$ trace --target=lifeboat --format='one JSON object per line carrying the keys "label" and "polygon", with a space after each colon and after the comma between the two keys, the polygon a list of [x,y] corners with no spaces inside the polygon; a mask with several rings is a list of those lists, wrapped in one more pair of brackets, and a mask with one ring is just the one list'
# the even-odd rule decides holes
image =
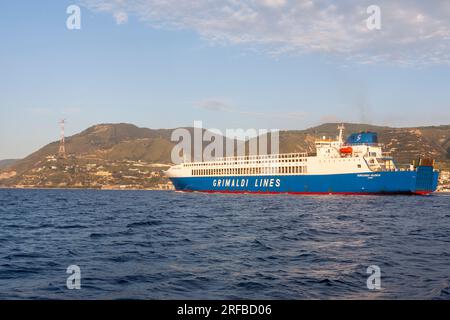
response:
{"label": "lifeboat", "polygon": [[340,153],[345,155],[352,154],[353,150],[352,147],[343,147],[341,148],[340,149]]}

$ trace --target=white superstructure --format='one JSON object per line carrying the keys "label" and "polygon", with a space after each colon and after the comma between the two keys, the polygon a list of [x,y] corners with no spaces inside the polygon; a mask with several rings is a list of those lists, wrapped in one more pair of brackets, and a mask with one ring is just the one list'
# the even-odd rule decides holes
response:
{"label": "white superstructure", "polygon": [[166,172],[169,177],[227,176],[241,176],[290,175],[313,175],[353,173],[364,173],[378,171],[393,171],[397,170],[392,157],[382,151],[382,147],[378,142],[372,143],[358,143],[358,136],[351,145],[343,141],[343,126],[339,126],[339,135],[334,141],[325,138],[315,141],[316,154],[298,153],[241,156],[218,158],[212,161],[198,162],[188,162],[173,166]]}

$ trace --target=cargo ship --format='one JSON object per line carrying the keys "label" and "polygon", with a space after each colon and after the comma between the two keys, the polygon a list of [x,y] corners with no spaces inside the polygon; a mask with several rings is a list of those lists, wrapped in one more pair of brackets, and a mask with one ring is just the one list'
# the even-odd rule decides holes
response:
{"label": "cargo ship", "polygon": [[217,193],[260,193],[275,194],[279,193],[298,194],[352,194],[359,195],[382,194],[413,194],[423,195],[433,193],[437,188],[439,172],[434,167],[434,160],[428,159],[417,159],[407,168],[399,169],[391,155],[382,151],[383,147],[378,141],[377,132],[360,132],[350,134],[345,141],[343,137],[344,126],[339,126],[339,135],[334,139],[321,138],[315,141],[316,153],[312,154],[304,153],[294,153],[240,156],[217,158],[210,161],[196,162],[186,162],[171,167],[166,173],[177,191]]}

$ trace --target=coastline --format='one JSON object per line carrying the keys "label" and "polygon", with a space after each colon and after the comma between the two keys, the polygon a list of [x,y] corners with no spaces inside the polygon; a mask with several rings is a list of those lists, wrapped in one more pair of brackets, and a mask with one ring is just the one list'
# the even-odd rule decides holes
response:
{"label": "coastline", "polygon": [[[0,190],[80,190],[103,191],[175,191],[177,190],[173,189],[169,189],[149,188],[107,188],[73,187],[18,187],[14,186],[10,187],[0,186]],[[432,194],[450,194],[450,190],[446,191],[438,191],[438,190],[431,193]]]}
{"label": "coastline", "polygon": [[104,188],[82,187],[20,187],[12,186],[10,187],[0,186],[0,190],[81,190],[104,191],[176,191],[173,189],[169,189],[149,188]]}

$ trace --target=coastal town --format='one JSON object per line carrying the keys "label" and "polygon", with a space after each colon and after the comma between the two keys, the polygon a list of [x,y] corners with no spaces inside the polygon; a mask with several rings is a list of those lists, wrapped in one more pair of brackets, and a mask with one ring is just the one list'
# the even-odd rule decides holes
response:
{"label": "coastal town", "polygon": [[38,164],[32,169],[21,175],[20,180],[15,181],[15,172],[4,173],[0,178],[0,186],[6,177],[13,188],[79,188],[113,190],[125,190],[129,189],[136,190],[172,190],[173,186],[163,173],[169,166],[165,164],[147,163],[143,161],[133,161],[129,160],[115,161],[91,158],[78,158],[74,156],[70,156],[65,159],[58,158],[55,154],[55,156],[47,156],[44,161]]}
{"label": "coastal town", "polygon": [[439,182],[437,190],[437,192],[450,192],[450,171],[441,171],[440,174],[439,178]]}

